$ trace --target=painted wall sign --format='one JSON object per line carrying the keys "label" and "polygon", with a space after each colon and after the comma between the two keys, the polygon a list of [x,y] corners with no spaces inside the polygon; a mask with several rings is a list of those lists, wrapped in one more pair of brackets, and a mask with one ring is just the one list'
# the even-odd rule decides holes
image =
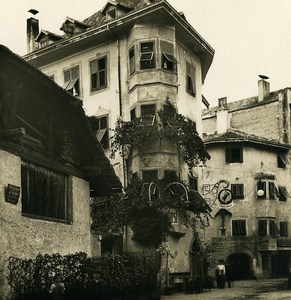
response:
{"label": "painted wall sign", "polygon": [[6,189],[5,201],[10,203],[17,204],[19,199],[20,193],[20,187],[14,185],[8,184],[7,188]]}

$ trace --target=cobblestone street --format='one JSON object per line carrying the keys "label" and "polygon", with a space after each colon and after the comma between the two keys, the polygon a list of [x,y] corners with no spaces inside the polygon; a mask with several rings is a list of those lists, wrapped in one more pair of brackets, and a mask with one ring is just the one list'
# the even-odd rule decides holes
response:
{"label": "cobblestone street", "polygon": [[247,299],[251,300],[264,299],[279,300],[283,300],[291,299],[291,290],[287,290],[287,279],[270,279],[266,280],[253,280],[235,281],[232,288],[219,289],[215,288],[210,291],[212,292],[206,292],[197,294],[193,294],[175,293],[174,295],[168,296],[163,295],[160,300],[182,300],[199,299],[232,300],[238,300],[242,299],[247,300]]}

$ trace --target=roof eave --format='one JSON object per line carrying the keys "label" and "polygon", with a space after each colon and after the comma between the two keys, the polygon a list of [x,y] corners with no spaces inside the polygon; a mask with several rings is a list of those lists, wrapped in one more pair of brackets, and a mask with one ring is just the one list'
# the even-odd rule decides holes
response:
{"label": "roof eave", "polygon": [[52,51],[57,51],[67,46],[72,44],[73,42],[77,43],[82,41],[94,35],[108,33],[108,30],[115,29],[115,30],[119,27],[123,26],[127,23],[134,21],[139,17],[148,15],[150,13],[157,11],[161,9],[165,9],[170,16],[174,19],[176,23],[195,40],[199,46],[199,52],[194,54],[200,59],[202,66],[202,82],[204,80],[212,62],[214,54],[214,50],[198,33],[187,21],[183,19],[179,13],[171,6],[165,1],[159,2],[136,11],[131,12],[122,17],[95,28],[89,29],[86,31],[77,35],[75,35],[70,38],[60,41],[42,49],[37,50],[33,52],[27,54],[23,56],[24,59],[29,60],[35,61],[42,56]]}

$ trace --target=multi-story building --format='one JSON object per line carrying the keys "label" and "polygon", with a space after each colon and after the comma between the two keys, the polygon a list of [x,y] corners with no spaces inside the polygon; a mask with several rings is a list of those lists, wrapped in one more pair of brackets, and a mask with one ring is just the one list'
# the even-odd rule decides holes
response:
{"label": "multi-story building", "polygon": [[[117,120],[129,121],[140,117],[142,125],[151,126],[162,122],[158,112],[164,108],[167,99],[173,104],[179,114],[183,115],[196,126],[197,131],[201,134],[201,110],[204,99],[201,92],[201,88],[213,59],[214,51],[211,47],[195,30],[187,21],[184,15],[177,12],[166,0],[158,0],[110,1],[98,12],[81,22],[67,17],[61,28],[65,34],[61,37],[44,30],[38,32],[38,20],[31,17],[28,21],[28,53],[24,58],[50,77],[66,90],[80,99],[88,116],[96,116],[99,121],[97,136],[109,156],[110,150],[110,139]],[[188,181],[188,176],[192,183],[196,181],[195,172],[189,175],[186,163],[180,160],[175,145],[166,141],[142,153],[131,151],[131,163],[127,166],[118,155],[112,161],[119,177],[125,186],[134,173],[144,180],[148,178],[162,178],[167,171],[175,173],[184,181]],[[175,255],[175,262],[169,266],[172,272],[190,271],[191,259],[189,255],[194,246],[200,245],[193,237],[191,230],[188,230],[186,235],[171,239],[171,250]],[[124,249],[131,252],[136,249],[135,243],[130,238]]]}
{"label": "multi-story building", "polygon": [[229,103],[225,97],[218,100],[218,106],[203,110],[202,120],[205,144],[212,160],[203,169],[203,194],[213,210],[213,219],[205,237],[212,246],[212,266],[214,269],[218,259],[223,259],[232,265],[234,279],[240,279],[256,277],[271,277],[286,276],[289,270],[291,249],[290,230],[290,159],[290,104],[291,99],[290,88],[270,92],[269,81],[259,79],[258,96]]}
{"label": "multi-story building", "polygon": [[1,243],[0,254],[0,299],[10,299],[11,287],[7,286],[10,274],[8,268],[9,257],[21,259],[33,259],[39,254],[48,254],[59,253],[63,255],[79,252],[85,252],[89,255],[97,254],[91,242],[97,241],[98,237],[90,232],[90,196],[100,196],[109,195],[121,189],[121,184],[101,146],[90,129],[84,112],[78,100],[66,92],[49,78],[5,47],[0,45],[0,164],[0,239]]}

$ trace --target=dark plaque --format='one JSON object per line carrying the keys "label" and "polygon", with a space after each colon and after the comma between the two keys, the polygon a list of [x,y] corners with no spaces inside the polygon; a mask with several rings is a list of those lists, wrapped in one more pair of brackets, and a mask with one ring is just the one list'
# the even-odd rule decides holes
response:
{"label": "dark plaque", "polygon": [[6,194],[5,201],[10,203],[17,204],[19,199],[20,193],[20,187],[9,184],[8,185],[6,189]]}

